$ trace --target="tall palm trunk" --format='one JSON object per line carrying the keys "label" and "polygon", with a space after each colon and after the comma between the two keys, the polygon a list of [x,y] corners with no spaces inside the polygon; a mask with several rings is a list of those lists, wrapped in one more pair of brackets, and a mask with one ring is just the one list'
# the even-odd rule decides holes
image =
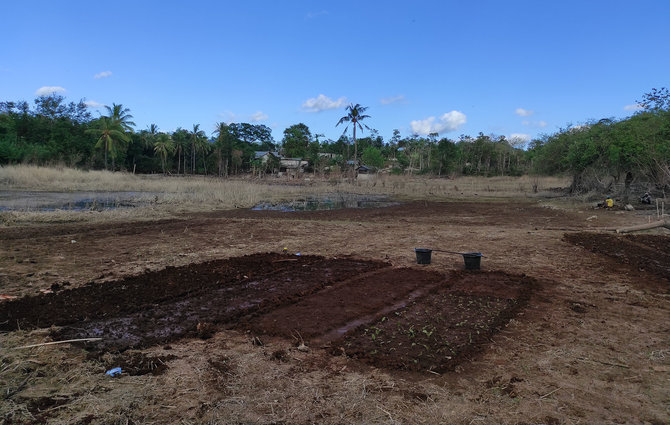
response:
{"label": "tall palm trunk", "polygon": [[105,138],[105,144],[104,148],[105,152],[104,157],[105,170],[108,170],[108,152],[109,144],[108,146],[109,141],[108,138]]}
{"label": "tall palm trunk", "polygon": [[357,149],[356,128],[356,123],[354,123],[353,129],[354,149],[354,156],[352,166],[352,179],[356,178],[355,177],[355,170],[357,163]]}

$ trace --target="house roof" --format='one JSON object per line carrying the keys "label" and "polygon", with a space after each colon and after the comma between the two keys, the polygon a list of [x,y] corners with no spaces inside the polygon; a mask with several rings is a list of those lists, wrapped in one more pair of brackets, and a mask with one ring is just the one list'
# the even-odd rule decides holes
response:
{"label": "house roof", "polygon": [[278,156],[275,152],[267,151],[256,151],[255,154],[255,159],[261,158],[264,156],[269,155],[267,154],[272,155],[276,157],[278,157]]}

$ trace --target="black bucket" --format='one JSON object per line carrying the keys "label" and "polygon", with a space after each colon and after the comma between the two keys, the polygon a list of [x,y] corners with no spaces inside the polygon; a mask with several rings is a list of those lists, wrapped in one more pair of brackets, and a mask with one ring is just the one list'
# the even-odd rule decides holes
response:
{"label": "black bucket", "polygon": [[464,260],[466,270],[480,270],[480,265],[482,254],[478,252],[473,252],[469,253],[462,253]]}
{"label": "black bucket", "polygon": [[415,248],[415,249],[417,264],[430,264],[431,262],[431,255],[432,251],[431,249],[419,248]]}

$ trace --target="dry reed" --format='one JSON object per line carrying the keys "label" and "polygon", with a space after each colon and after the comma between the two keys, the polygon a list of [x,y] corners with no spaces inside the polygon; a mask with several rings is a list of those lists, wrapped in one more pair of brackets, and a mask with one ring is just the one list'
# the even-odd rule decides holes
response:
{"label": "dry reed", "polygon": [[191,176],[136,175],[124,172],[86,171],[62,167],[52,168],[29,165],[0,166],[0,186],[10,191],[79,192],[83,191],[100,192],[119,192],[132,193],[132,199],[140,208],[84,212],[62,211],[43,212],[37,211],[7,211],[0,213],[0,224],[8,225],[32,222],[56,222],[95,221],[166,218],[176,213],[219,209],[249,208],[261,202],[275,202],[331,193],[376,194],[386,195],[398,199],[446,200],[477,197],[482,198],[504,198],[546,196],[554,189],[566,187],[570,180],[554,177],[468,177],[446,178],[407,176],[397,176],[381,174],[353,182],[344,176],[316,177],[308,173],[294,179],[272,176],[261,179],[245,177],[226,178]]}

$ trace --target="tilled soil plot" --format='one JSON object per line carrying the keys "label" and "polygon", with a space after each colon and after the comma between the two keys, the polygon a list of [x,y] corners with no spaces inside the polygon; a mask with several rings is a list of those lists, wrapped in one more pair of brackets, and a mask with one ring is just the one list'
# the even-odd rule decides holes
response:
{"label": "tilled soil plot", "polygon": [[299,335],[304,338],[320,337],[321,342],[340,337],[349,329],[374,318],[366,316],[390,309],[402,308],[410,299],[423,295],[440,283],[445,283],[445,276],[436,272],[403,268],[401,269],[385,269],[352,279],[322,290],[295,303],[278,309],[263,315],[243,325],[255,332],[286,337]]}
{"label": "tilled soil plot", "polygon": [[[8,318],[6,308],[12,301],[0,302],[0,364],[0,422],[9,424],[216,423],[324,423],[574,424],[627,423],[667,424],[669,420],[668,379],[670,372],[668,279],[625,260],[585,250],[563,237],[565,232],[601,231],[648,222],[638,211],[602,211],[526,199],[490,201],[415,202],[382,209],[290,213],[238,210],[195,213],[160,221],[73,222],[0,227],[0,299],[30,296],[21,315]],[[43,345],[63,336],[44,328],[60,318],[66,329],[94,321],[128,317],[145,310],[174,308],[176,302],[213,293],[222,287],[259,281],[274,274],[290,278],[292,268],[328,259],[352,259],[352,274],[282,304],[247,310],[227,323],[209,323],[204,309],[196,312],[199,322],[191,321],[184,338],[146,348],[115,352],[112,344],[90,354],[77,344]],[[369,367],[348,356],[329,354],[337,349],[340,328],[356,335],[350,322],[314,337],[305,337],[306,350],[295,338],[242,332],[248,324],[352,281],[402,268],[439,272],[444,279],[408,291],[376,312],[361,317],[362,332],[369,328],[367,346],[358,347],[360,359],[386,368]],[[502,290],[504,285],[482,283],[489,278],[504,280],[500,270],[523,279],[524,273],[542,282],[524,308],[466,357],[457,367],[425,355],[418,365],[412,361],[421,352],[406,350],[404,362],[389,364],[392,357],[365,358],[374,348],[371,331],[382,340],[400,326],[406,339],[425,308],[435,312],[432,322],[442,321],[447,307],[453,311],[454,326],[414,327],[414,339],[438,336],[440,329],[456,333],[473,320],[497,330],[489,319],[523,305],[523,298]],[[453,279],[451,273],[464,267],[461,256],[434,255],[430,265],[416,266],[414,247],[484,252],[481,272],[467,273],[473,280]],[[667,253],[667,238],[609,235],[604,251],[626,244],[621,256],[640,253],[639,244],[653,249],[657,260]],[[271,255],[261,262],[249,253],[279,252],[286,246],[291,253],[315,254],[321,257]],[[383,261],[393,266],[357,271],[356,259]],[[66,299],[62,287],[88,289],[89,298],[70,293]],[[119,365],[125,372],[112,378],[104,372]],[[224,268],[206,271],[203,260]],[[482,317],[470,302],[488,308]],[[334,308],[312,313],[327,318]],[[34,297],[50,287],[54,295]],[[344,348],[347,355],[356,354],[356,348]],[[370,302],[385,294],[371,293]],[[417,372],[390,368],[416,368]],[[257,335],[264,345],[253,344]]]}
{"label": "tilled soil plot", "polygon": [[654,274],[670,282],[670,237],[659,235],[621,235],[582,232],[578,233],[568,233],[564,235],[564,240],[584,248],[595,253],[602,254],[612,258],[619,263],[631,266],[636,270]]}
{"label": "tilled soil plot", "polygon": [[167,342],[187,336],[211,336],[221,324],[228,323],[246,314],[275,308],[354,275],[388,266],[382,262],[347,259],[326,259],[316,256],[289,257],[276,254],[258,254],[235,259],[204,263],[169,269],[110,283],[90,285],[86,287],[33,297],[28,297],[1,305],[0,322],[6,331],[20,327],[48,327],[52,325],[65,325],[53,335],[58,339],[103,338],[94,346],[100,350],[138,348]]}
{"label": "tilled soil plot", "polygon": [[457,364],[481,351],[493,335],[527,304],[531,291],[537,284],[534,279],[523,276],[515,276],[500,272],[485,273],[481,272],[456,272],[451,274],[445,284],[437,286],[423,298],[412,301],[406,306],[377,318],[374,322],[361,325],[335,344],[333,353],[341,352],[379,367],[408,370],[441,372],[454,369]]}
{"label": "tilled soil plot", "polygon": [[[316,343],[333,345],[337,354],[341,352],[370,361],[380,367],[440,371],[454,366],[468,354],[478,351],[491,335],[525,304],[531,286],[525,278],[502,273],[464,272],[441,273],[411,268],[389,268],[387,263],[352,259],[327,259],[316,256],[289,256],[277,254],[260,254],[226,260],[209,262],[164,270],[105,284],[93,284],[71,290],[25,298],[2,305],[0,316],[3,328],[61,326],[51,332],[56,340],[101,338],[89,346],[101,356],[108,351],[120,351],[168,343],[184,337],[210,338],[223,325],[252,330],[255,334],[311,339]],[[162,372],[170,359],[149,360],[132,358],[111,361],[138,369],[137,374]]]}

